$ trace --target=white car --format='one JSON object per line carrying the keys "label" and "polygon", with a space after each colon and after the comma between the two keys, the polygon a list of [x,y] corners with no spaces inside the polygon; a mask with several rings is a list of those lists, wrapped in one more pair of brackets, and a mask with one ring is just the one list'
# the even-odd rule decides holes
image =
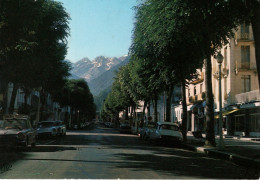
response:
{"label": "white car", "polygon": [[39,122],[37,128],[37,133],[38,137],[46,136],[51,137],[56,137],[58,134],[58,128],[55,124],[55,121],[41,121],[43,122]]}
{"label": "white car", "polygon": [[155,131],[151,131],[149,135],[149,139],[152,139],[157,141],[158,142],[166,142],[166,141],[170,143],[180,143],[183,141],[183,137],[179,127],[178,124],[173,123],[169,122],[157,122],[156,129]]}
{"label": "white car", "polygon": [[156,123],[152,122],[147,122],[147,124],[146,122],[140,131],[140,139],[148,140],[150,139],[150,135],[156,131]]}

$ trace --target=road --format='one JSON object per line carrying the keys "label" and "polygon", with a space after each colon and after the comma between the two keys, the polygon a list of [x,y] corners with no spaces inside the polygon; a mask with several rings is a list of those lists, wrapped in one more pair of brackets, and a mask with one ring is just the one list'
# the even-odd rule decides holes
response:
{"label": "road", "polygon": [[226,161],[207,157],[203,154],[197,153],[180,148],[182,147],[162,146],[158,146],[151,142],[141,141],[138,136],[129,134],[121,134],[116,130],[103,127],[95,127],[91,129],[72,131],[68,131],[67,136],[49,140],[40,140],[36,148],[30,149],[6,150],[2,150],[1,155],[1,167],[0,178],[3,179],[41,179],[78,179],[76,178],[85,179],[123,179],[127,178],[134,179],[140,178],[145,179],[164,179],[183,178],[187,179],[196,178],[230,178],[234,179],[243,178],[245,173],[246,169]]}

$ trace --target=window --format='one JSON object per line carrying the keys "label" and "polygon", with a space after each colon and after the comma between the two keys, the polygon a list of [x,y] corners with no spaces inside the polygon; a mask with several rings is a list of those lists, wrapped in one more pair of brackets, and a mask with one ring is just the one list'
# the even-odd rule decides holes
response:
{"label": "window", "polygon": [[241,38],[242,40],[246,40],[249,39],[249,26],[244,23],[242,24],[241,25]]}
{"label": "window", "polygon": [[200,84],[200,92],[202,95],[202,90],[203,86],[204,85]]}
{"label": "window", "polygon": [[250,117],[250,131],[253,132],[260,132],[260,113],[256,113],[258,114],[251,114]]}
{"label": "window", "polygon": [[241,46],[241,68],[248,69],[250,68],[250,46]]}
{"label": "window", "polygon": [[188,88],[188,97],[190,97],[190,88]]}
{"label": "window", "polygon": [[247,92],[251,91],[251,84],[250,75],[243,75],[241,79],[242,79],[243,87],[243,92]]}
{"label": "window", "polygon": [[196,86],[194,86],[194,95],[198,94],[196,92]]}
{"label": "window", "polygon": [[245,129],[245,125],[244,127],[245,121],[245,115],[244,114],[242,115],[235,116],[235,131],[239,132],[243,132]]}

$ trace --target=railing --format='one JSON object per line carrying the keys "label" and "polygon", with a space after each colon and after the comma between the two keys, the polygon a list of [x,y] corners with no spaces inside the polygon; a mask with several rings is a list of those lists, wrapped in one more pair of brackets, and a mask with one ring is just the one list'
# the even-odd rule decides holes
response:
{"label": "railing", "polygon": [[240,39],[243,40],[249,40],[249,33],[240,33]]}
{"label": "railing", "polygon": [[260,89],[248,92],[235,95],[235,102],[238,103],[243,103],[252,101],[256,101],[259,100],[260,102],[260,90],[258,90]]}
{"label": "railing", "polygon": [[256,65],[255,61],[253,62],[246,62],[236,61],[235,64],[235,68],[239,70],[256,70]]}

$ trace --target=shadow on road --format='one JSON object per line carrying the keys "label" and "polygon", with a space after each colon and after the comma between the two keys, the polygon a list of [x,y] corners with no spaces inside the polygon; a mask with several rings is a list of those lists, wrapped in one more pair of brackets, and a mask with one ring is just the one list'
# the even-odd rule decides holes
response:
{"label": "shadow on road", "polygon": [[[220,178],[231,179],[237,179],[244,178],[245,171],[246,170],[242,168],[230,163],[223,163],[223,161],[204,157],[201,155],[194,155],[194,153],[188,152],[169,152],[162,150],[152,154],[124,154],[126,153],[116,154],[115,156],[122,159],[123,161],[117,164],[114,168],[130,168],[136,171],[159,171],[164,174],[171,175],[184,176],[198,178],[212,178],[216,179]],[[252,178],[251,176],[246,178]]]}

